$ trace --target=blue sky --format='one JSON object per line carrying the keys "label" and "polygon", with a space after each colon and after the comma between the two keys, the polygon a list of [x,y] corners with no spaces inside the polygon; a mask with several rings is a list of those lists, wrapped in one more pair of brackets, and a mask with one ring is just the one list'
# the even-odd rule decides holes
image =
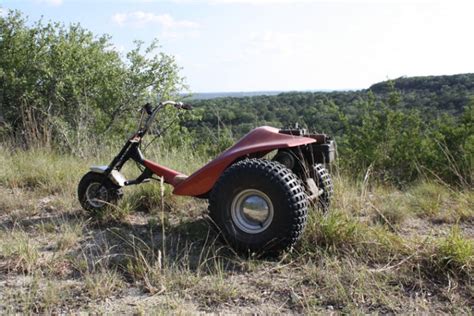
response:
{"label": "blue sky", "polygon": [[68,23],[77,22],[97,34],[109,33],[117,50],[125,52],[133,47],[133,40],[138,39],[148,42],[157,37],[164,51],[175,56],[192,91],[197,92],[236,91],[344,89],[357,89],[366,88],[376,82],[401,76],[436,75],[474,72],[474,0],[468,0],[410,0],[389,1],[381,0],[338,0],[334,1],[284,0],[102,0],[0,0],[1,9],[19,9],[33,20],[41,18]]}

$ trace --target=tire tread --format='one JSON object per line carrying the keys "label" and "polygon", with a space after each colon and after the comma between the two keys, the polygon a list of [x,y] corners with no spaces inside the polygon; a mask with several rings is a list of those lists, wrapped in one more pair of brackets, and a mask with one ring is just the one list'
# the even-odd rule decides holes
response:
{"label": "tire tread", "polygon": [[[265,175],[273,184],[281,187],[285,193],[287,210],[290,215],[290,221],[281,239],[269,249],[265,249],[266,252],[280,252],[291,247],[298,241],[302,234],[306,225],[307,213],[308,206],[307,195],[298,178],[294,173],[279,162],[261,159],[244,159],[230,166],[221,176],[216,183],[210,195],[209,204],[209,214],[216,224],[220,225],[219,214],[220,210],[218,200],[222,198],[222,188],[227,182],[236,179],[242,170],[251,170],[257,174]],[[259,249],[249,249],[249,245],[243,244],[237,240],[233,239],[228,232],[226,237],[236,250],[245,251],[259,251]]]}

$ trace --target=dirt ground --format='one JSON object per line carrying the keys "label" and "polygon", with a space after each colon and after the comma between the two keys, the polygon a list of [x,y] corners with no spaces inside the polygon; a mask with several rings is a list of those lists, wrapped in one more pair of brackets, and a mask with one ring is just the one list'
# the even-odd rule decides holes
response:
{"label": "dirt ground", "polygon": [[[5,313],[68,313],[75,312],[125,314],[174,313],[221,313],[225,314],[262,313],[388,313],[472,313],[474,305],[474,287],[472,270],[464,269],[437,271],[434,264],[427,263],[434,255],[427,250],[437,246],[437,241],[448,237],[454,226],[459,227],[460,235],[472,247],[474,236],[474,223],[470,217],[456,223],[437,220],[433,217],[407,216],[387,226],[368,220],[375,217],[365,212],[355,213],[337,225],[335,231],[328,231],[329,224],[322,226],[314,221],[332,221],[323,217],[312,218],[301,243],[294,249],[278,258],[241,257],[220,241],[207,219],[205,202],[196,200],[177,200],[161,206],[161,210],[132,212],[118,218],[101,221],[93,220],[79,208],[75,201],[65,202],[63,195],[46,195],[29,190],[0,187],[2,201],[0,215],[0,312]],[[352,223],[368,226],[368,231],[387,235],[375,240],[368,240],[347,229]],[[390,242],[390,248],[384,247],[384,237]],[[367,247],[381,249],[364,252]]]}

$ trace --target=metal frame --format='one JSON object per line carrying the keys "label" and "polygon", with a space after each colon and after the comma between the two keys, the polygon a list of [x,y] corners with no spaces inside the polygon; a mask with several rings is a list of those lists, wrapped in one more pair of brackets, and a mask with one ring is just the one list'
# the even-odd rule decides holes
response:
{"label": "metal frame", "polygon": [[[149,104],[148,104],[143,107],[142,114],[138,130],[131,138],[129,138],[120,151],[113,159],[111,163],[107,166],[94,166],[89,169],[93,172],[103,174],[109,177],[113,182],[119,186],[123,186],[134,185],[149,181],[153,174],[164,177],[166,182],[171,183],[170,175],[179,174],[179,172],[172,170],[160,165],[151,162],[145,159],[139,147],[142,139],[148,131],[158,112],[168,105],[172,105],[179,109],[187,109],[182,102],[166,101],[158,104],[153,110]],[[144,167],[143,172],[135,179],[131,180],[127,180],[120,172],[124,164],[130,159]],[[148,114],[148,116],[142,125],[144,112]],[[153,164],[153,171],[146,165]]]}

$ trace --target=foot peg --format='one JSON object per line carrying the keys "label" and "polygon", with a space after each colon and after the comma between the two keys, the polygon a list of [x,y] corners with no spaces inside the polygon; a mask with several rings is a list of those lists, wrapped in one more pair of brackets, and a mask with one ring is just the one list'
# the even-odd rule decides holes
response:
{"label": "foot peg", "polygon": [[141,180],[137,178],[138,179],[133,180],[129,180],[125,181],[125,186],[134,185],[144,183],[150,182],[150,178]]}

